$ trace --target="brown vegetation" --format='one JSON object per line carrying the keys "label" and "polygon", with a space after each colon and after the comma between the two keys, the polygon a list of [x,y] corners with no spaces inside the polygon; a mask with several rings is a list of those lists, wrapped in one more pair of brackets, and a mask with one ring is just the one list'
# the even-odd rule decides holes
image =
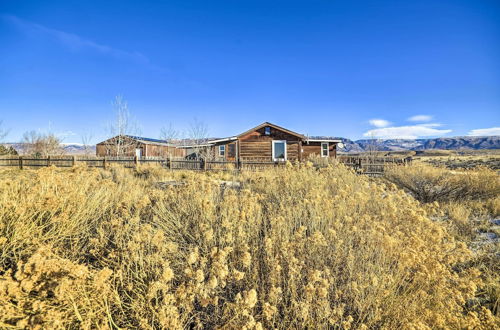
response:
{"label": "brown vegetation", "polygon": [[23,153],[29,155],[37,157],[44,157],[54,155],[61,155],[65,153],[64,149],[61,144],[62,140],[54,134],[52,133],[45,134],[34,131],[28,131],[23,136],[22,145]]}
{"label": "brown vegetation", "polygon": [[[78,166],[70,170],[43,168],[37,171],[0,171],[0,327],[87,328],[210,328],[217,327],[251,329],[270,328],[484,328],[498,327],[498,318],[482,305],[474,302],[483,283],[472,253],[465,244],[456,240],[443,224],[429,219],[433,212],[402,191],[357,175],[340,164],[317,170],[311,163],[251,173],[170,172],[156,167],[93,169]],[[221,188],[220,180],[241,181],[240,189]],[[159,181],[180,181],[186,184],[172,186],[158,185]]]}
{"label": "brown vegetation", "polygon": [[475,267],[481,271],[481,282],[475,302],[489,308],[498,317],[500,313],[500,229],[499,223],[493,223],[492,219],[500,217],[500,177],[495,171],[487,168],[479,168],[472,170],[451,170],[423,164],[417,164],[404,167],[392,167],[386,174],[386,179],[409,192],[424,204],[422,205],[432,219],[444,225],[449,233],[457,240],[464,242],[474,252],[473,257],[466,263],[467,267]]}

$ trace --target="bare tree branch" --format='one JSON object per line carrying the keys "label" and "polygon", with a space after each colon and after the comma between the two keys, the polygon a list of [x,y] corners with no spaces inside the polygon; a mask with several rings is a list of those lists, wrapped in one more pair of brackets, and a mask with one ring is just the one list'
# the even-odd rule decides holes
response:
{"label": "bare tree branch", "polygon": [[203,145],[207,143],[208,137],[208,126],[204,122],[200,121],[196,118],[194,118],[189,128],[188,134],[190,142],[196,155],[201,157],[206,158],[210,156],[209,152],[209,148],[203,147]]}
{"label": "bare tree branch", "polygon": [[113,143],[107,144],[108,154],[116,156],[121,156],[134,153],[136,142],[132,139],[131,139],[126,136],[135,136],[141,134],[136,121],[131,118],[128,108],[128,102],[119,94],[112,103],[113,107],[116,112],[116,116],[113,122],[109,126],[110,137],[114,138]]}
{"label": "bare tree branch", "polygon": [[0,142],[3,142],[4,138],[8,135],[9,132],[10,131],[2,127],[3,122],[4,121],[0,120]]}
{"label": "bare tree branch", "polygon": [[89,131],[87,131],[81,135],[81,140],[84,150],[84,154],[86,155],[90,155],[93,153],[92,146],[91,142],[93,137],[93,133]]}
{"label": "bare tree branch", "polygon": [[161,128],[160,138],[170,144],[175,144],[177,139],[179,139],[180,135],[181,135],[180,132],[173,127],[172,123],[168,123],[170,124],[166,127]]}
{"label": "bare tree branch", "polygon": [[61,138],[52,133],[47,133],[47,134],[36,132],[35,130],[24,133],[22,140],[23,146],[23,153],[31,155],[37,157],[43,157],[53,155],[61,155],[65,153],[65,151],[61,144],[62,140]]}

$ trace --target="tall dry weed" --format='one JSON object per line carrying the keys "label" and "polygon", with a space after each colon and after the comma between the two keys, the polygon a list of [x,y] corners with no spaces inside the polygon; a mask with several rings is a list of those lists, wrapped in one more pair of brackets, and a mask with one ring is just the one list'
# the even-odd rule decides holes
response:
{"label": "tall dry weed", "polygon": [[[13,327],[32,326],[47,327],[208,328],[218,327],[250,329],[273,328],[468,328],[493,328],[499,322],[488,309],[472,303],[480,285],[479,272],[472,267],[457,267],[471,260],[470,250],[451,236],[443,225],[430,220],[426,211],[415,199],[400,191],[368,180],[337,164],[320,170],[311,165],[288,165],[283,168],[254,173],[244,172],[237,176],[226,173],[172,172],[160,169],[140,169],[136,171],[114,168],[104,171],[79,167],[69,171],[50,168],[33,171],[1,172],[0,176],[11,178],[0,182],[0,270],[1,276],[0,325]],[[243,184],[241,189],[221,188],[220,180],[237,180]],[[155,180],[177,180],[186,184],[178,186],[157,186]]]}

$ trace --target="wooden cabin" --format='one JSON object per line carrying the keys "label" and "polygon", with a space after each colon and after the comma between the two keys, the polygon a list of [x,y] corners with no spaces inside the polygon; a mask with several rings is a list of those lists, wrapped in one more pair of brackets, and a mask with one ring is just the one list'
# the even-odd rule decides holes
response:
{"label": "wooden cabin", "polygon": [[[335,139],[312,139],[300,134],[271,123],[266,122],[238,135],[222,139],[208,140],[197,148],[205,148],[205,152],[209,158],[220,160],[233,161],[247,161],[251,160],[264,161],[302,161],[313,155],[324,157],[336,158],[336,145],[342,141]],[[185,146],[184,148],[192,150],[192,146]]]}
{"label": "wooden cabin", "polygon": [[131,157],[136,156],[139,158],[146,157],[184,157],[186,154],[186,150],[178,148],[171,144],[167,143],[167,141],[142,137],[126,135],[114,137],[99,143],[96,146],[96,155],[101,157],[106,156],[127,156]]}

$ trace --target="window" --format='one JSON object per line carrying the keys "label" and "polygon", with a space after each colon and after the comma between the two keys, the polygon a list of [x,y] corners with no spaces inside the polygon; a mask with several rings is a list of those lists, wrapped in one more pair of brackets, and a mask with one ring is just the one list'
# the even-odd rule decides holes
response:
{"label": "window", "polygon": [[224,157],[225,155],[225,149],[226,151],[225,147],[227,146],[223,145],[220,145],[219,148],[219,155],[220,157]]}
{"label": "window", "polygon": [[286,160],[286,141],[284,141],[276,140],[272,142],[272,152],[273,160],[276,161],[282,160]]}
{"label": "window", "polygon": [[327,142],[325,143],[321,143],[321,156],[324,157],[328,157],[329,155],[329,143]]}
{"label": "window", "polygon": [[266,126],[265,129],[265,135],[270,135],[271,133],[270,127],[268,126]]}

